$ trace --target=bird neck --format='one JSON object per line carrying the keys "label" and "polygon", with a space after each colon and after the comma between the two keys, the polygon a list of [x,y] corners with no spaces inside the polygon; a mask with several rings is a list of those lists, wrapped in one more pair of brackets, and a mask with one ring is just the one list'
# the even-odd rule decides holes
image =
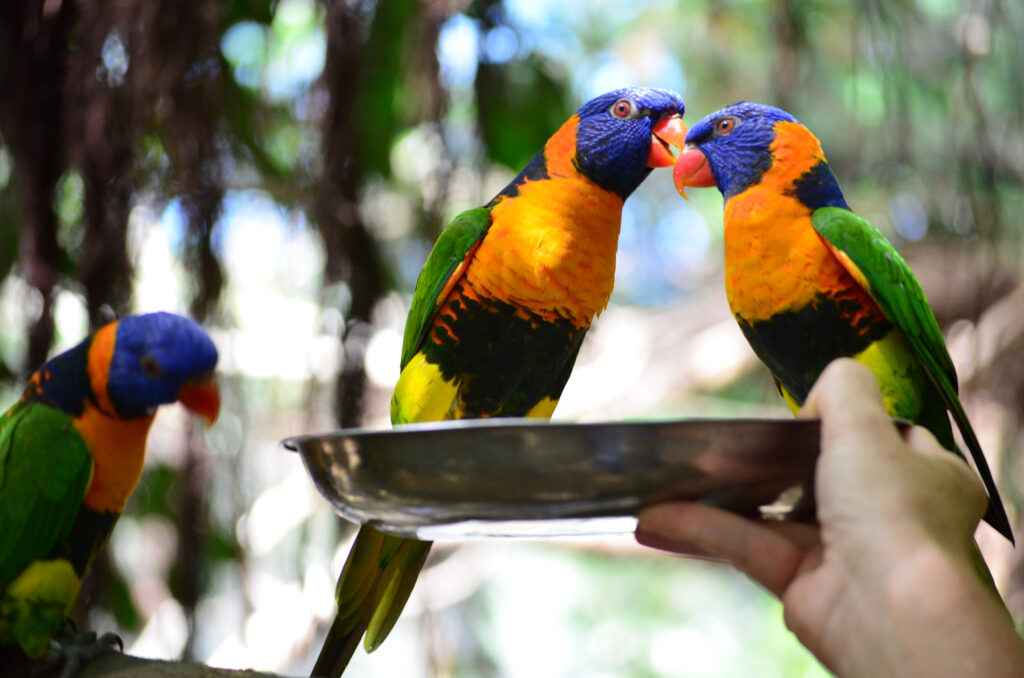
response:
{"label": "bird neck", "polygon": [[117,411],[110,398],[108,388],[111,367],[114,355],[118,323],[110,323],[94,333],[89,349],[87,368],[89,382],[94,404],[100,410],[111,416],[115,415]]}
{"label": "bird neck", "polygon": [[528,182],[546,181],[555,178],[583,178],[576,163],[577,153],[577,139],[576,135],[579,119],[577,115],[573,115],[548,140],[543,147],[509,184],[493,198],[486,207],[491,208],[507,198],[518,198],[520,189]]}
{"label": "bird neck", "polygon": [[812,302],[823,290],[849,285],[848,276],[813,228],[810,209],[795,197],[772,188],[769,179],[729,199],[725,204],[724,226],[725,283],[728,300],[734,315],[749,322],[765,320],[778,313],[802,308]]}
{"label": "bird neck", "polygon": [[580,175],[577,163],[577,131],[579,123],[579,116],[574,114],[548,139],[542,152],[549,175],[556,177],[575,177]]}
{"label": "bird neck", "polygon": [[828,163],[819,141],[809,129],[797,122],[781,121],[774,125],[775,136],[770,146],[771,167],[763,175],[761,183],[768,189],[792,197],[812,211],[821,207],[831,206],[849,209],[837,180]]}
{"label": "bird neck", "polygon": [[81,415],[73,418],[73,425],[85,441],[93,460],[93,474],[83,502],[89,508],[99,512],[120,513],[141,476],[148,433],[155,415],[125,420],[110,416],[88,402]]}

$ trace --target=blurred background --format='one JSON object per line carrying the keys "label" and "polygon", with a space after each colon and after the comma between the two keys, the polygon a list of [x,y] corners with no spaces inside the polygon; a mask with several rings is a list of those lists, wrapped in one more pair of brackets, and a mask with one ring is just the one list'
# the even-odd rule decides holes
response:
{"label": "blurred background", "polygon": [[[353,426],[386,427],[391,386],[397,378],[402,329],[416,275],[438,233],[457,212],[492,198],[579,104],[610,89],[634,85],[668,87],[685,95],[688,123],[741,98],[786,107],[817,133],[853,208],[881,228],[909,260],[933,303],[961,376],[963,399],[993,465],[1011,516],[1020,516],[1024,403],[1024,287],[1021,283],[1024,187],[1024,5],[1006,0],[809,1],[755,0],[600,2],[529,0],[231,0],[227,2],[27,0],[6,7],[0,34],[0,388],[10,404],[33,369],[112,315],[163,309],[191,314],[207,325],[221,352],[222,417],[209,432],[190,422],[180,408],[166,408],[153,431],[143,480],[83,592],[78,619],[99,630],[118,630],[130,653],[300,674],[309,670],[333,612],[332,589],[353,532],[315,493],[297,457],[278,447],[281,437]],[[626,536],[587,540],[488,542],[438,548],[393,636],[375,655],[356,654],[351,673],[364,676],[818,676],[826,673],[784,630],[780,606],[749,581],[722,566],[644,551]],[[669,172],[655,172],[625,206],[613,302],[591,330],[555,418],[578,421],[677,416],[790,416],[728,314],[721,282],[721,196],[714,190],[694,191],[689,203],[674,193]],[[978,537],[1015,615],[1024,618],[1024,561],[984,525]]]}

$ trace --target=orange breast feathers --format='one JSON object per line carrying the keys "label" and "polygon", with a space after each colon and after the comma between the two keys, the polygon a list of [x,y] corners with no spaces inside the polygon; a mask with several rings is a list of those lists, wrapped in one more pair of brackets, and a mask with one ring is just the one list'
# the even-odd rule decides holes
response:
{"label": "orange breast feathers", "polygon": [[578,326],[586,326],[605,308],[613,288],[616,256],[623,200],[613,192],[604,190],[578,172],[572,162],[575,152],[575,132],[577,119],[574,115],[545,145],[545,156],[549,179],[528,181],[518,187],[519,195],[500,199],[492,209],[493,224],[480,244],[466,273],[466,281],[478,293],[519,306],[544,318],[567,317]]}
{"label": "orange breast feathers", "polygon": [[727,295],[732,313],[748,321],[766,320],[777,313],[804,308],[820,293],[832,295],[842,293],[868,297],[832,254],[812,226],[810,208],[785,193],[799,177],[824,158],[819,142],[806,128],[791,122],[776,123],[777,136],[772,145],[773,162],[759,183],[730,198],[725,205],[724,224],[725,271]]}
{"label": "orange breast feathers", "polygon": [[94,461],[93,475],[83,503],[95,511],[120,513],[140,478],[144,459],[146,440],[153,416],[124,420],[112,416],[114,409],[107,391],[110,361],[113,356],[117,324],[111,324],[98,331],[90,344],[88,368],[91,385],[97,400],[98,408],[87,401],[83,414],[74,419],[74,426],[86,442]]}

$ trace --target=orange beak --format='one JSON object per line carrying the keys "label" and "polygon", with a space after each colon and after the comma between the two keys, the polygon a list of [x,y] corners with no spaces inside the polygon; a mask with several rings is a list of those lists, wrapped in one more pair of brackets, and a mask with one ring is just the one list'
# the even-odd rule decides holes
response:
{"label": "orange beak", "polygon": [[712,187],[716,184],[705,154],[692,144],[686,144],[675,165],[673,172],[673,181],[678,191],[683,197],[688,199],[684,190],[686,186],[703,187]]}
{"label": "orange beak", "polygon": [[658,121],[652,129],[651,147],[647,163],[648,167],[656,168],[663,167],[670,167],[676,162],[676,158],[670,149],[670,145],[680,149],[684,147],[687,129],[680,116],[677,114]]}
{"label": "orange beak", "polygon": [[181,389],[178,398],[179,402],[189,410],[203,417],[206,421],[208,427],[213,425],[218,416],[220,407],[220,400],[218,387],[212,375],[188,381]]}

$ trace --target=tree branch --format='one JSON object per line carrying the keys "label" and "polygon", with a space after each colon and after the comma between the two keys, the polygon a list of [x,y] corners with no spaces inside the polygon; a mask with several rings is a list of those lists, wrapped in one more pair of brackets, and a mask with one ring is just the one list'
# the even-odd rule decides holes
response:
{"label": "tree branch", "polygon": [[[245,670],[236,670],[213,668],[198,663],[155,660],[136,657],[118,652],[111,652],[87,663],[77,675],[77,678],[282,678],[278,674],[274,674]],[[57,678],[60,673],[60,666],[51,671],[40,674],[39,678]]]}

